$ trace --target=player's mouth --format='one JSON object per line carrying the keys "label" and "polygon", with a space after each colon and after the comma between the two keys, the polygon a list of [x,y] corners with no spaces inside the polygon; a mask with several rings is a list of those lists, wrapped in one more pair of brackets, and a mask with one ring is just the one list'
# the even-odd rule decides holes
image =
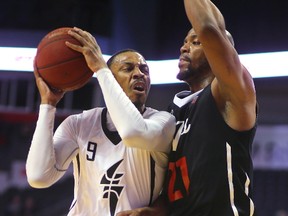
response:
{"label": "player's mouth", "polygon": [[179,57],[179,61],[178,66],[180,68],[184,66],[186,66],[191,63],[190,58],[188,56],[182,55]]}
{"label": "player's mouth", "polygon": [[144,93],[146,90],[146,83],[143,81],[135,81],[132,85],[132,89],[137,92],[140,93]]}

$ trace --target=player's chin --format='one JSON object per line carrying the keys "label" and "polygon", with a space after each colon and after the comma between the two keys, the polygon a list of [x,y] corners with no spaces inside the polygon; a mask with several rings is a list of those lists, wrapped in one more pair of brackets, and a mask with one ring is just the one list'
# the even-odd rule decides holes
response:
{"label": "player's chin", "polygon": [[185,80],[186,74],[186,73],[180,70],[177,75],[176,78],[179,80]]}
{"label": "player's chin", "polygon": [[135,90],[134,92],[133,90],[133,95],[131,99],[130,97],[131,101],[133,101],[137,103],[142,103],[144,104],[146,100],[147,96],[147,93],[144,91],[139,91]]}
{"label": "player's chin", "polygon": [[190,77],[191,71],[190,72],[189,68],[185,67],[179,67],[179,71],[177,75],[176,76],[177,79],[184,81],[188,78]]}

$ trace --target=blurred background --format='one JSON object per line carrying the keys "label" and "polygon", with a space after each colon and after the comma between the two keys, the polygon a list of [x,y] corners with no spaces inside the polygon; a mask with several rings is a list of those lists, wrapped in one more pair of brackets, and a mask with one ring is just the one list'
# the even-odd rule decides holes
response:
{"label": "blurred background", "polygon": [[[121,49],[128,48],[133,48],[139,51],[149,60],[178,59],[179,51],[190,25],[186,17],[182,1],[176,0],[54,0],[43,2],[34,0],[18,1],[14,0],[6,1],[0,0],[0,47],[19,47],[36,48],[43,36],[55,28],[66,26],[77,26],[91,32],[96,38],[101,48],[103,53],[110,55]],[[2,70],[0,74],[0,215],[7,216],[13,215],[30,216],[63,215],[67,213],[73,198],[73,178],[70,170],[60,182],[47,189],[33,189],[27,185],[25,170],[25,162],[36,122],[39,103],[39,97],[32,72]],[[258,96],[259,108],[259,127],[253,148],[253,158],[255,166],[254,191],[255,195],[255,203],[260,216],[288,216],[288,206],[288,76],[270,78],[260,78],[254,79]],[[287,11],[288,1],[280,0],[240,0],[236,1],[222,0],[213,0],[222,12],[226,21],[227,29],[233,34],[238,54],[249,54],[254,53],[288,51],[288,30],[287,25],[288,15]],[[79,90],[67,93],[59,105],[55,126],[56,128],[66,116],[92,107],[105,105],[96,79],[91,79],[89,83]],[[186,83],[171,83],[170,84],[152,85],[147,105],[158,109],[165,110],[176,92],[187,89]],[[163,77],[166,71],[159,71]],[[270,61],[261,63],[269,65]]]}

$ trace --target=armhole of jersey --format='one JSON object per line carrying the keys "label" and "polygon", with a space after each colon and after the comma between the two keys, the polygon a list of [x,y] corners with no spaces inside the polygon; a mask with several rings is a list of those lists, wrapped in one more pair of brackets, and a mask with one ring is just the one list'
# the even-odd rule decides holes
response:
{"label": "armhole of jersey", "polygon": [[107,127],[107,108],[103,108],[101,115],[101,124],[104,132],[107,138],[115,145],[117,145],[122,140],[120,136],[117,131],[109,131],[109,129]]}
{"label": "armhole of jersey", "polygon": [[[76,156],[77,169],[78,173],[78,180],[80,177],[80,158],[78,153]],[[73,209],[77,202],[77,198],[76,200],[73,200],[73,202],[70,207],[69,210],[70,211]]]}
{"label": "armhole of jersey", "polygon": [[78,177],[80,177],[80,158],[78,153],[76,157],[77,165],[78,173]]}
{"label": "armhole of jersey", "polygon": [[155,176],[156,178],[155,169],[155,162],[152,156],[150,156],[151,171],[151,175],[150,175],[151,177],[150,182],[151,180],[150,196],[149,207],[152,204],[153,200],[153,196],[155,185]]}

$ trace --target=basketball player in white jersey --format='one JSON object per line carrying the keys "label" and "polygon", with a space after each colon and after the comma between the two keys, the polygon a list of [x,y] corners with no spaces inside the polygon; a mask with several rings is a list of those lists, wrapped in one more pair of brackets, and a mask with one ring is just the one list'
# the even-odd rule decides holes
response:
{"label": "basketball player in white jersey", "polygon": [[69,34],[78,39],[82,46],[77,45],[66,42],[67,46],[83,54],[89,67],[96,73],[107,107],[96,108],[85,111],[79,114],[72,115],[65,119],[55,132],[53,127],[57,104],[63,96],[65,92],[55,92],[49,88],[36,71],[34,72],[41,99],[38,119],[26,164],[28,183],[35,188],[47,188],[57,182],[65,173],[71,163],[73,164],[75,185],[74,186],[74,197],[68,215],[95,216],[114,216],[117,212],[147,206],[155,200],[161,191],[168,160],[167,156],[170,150],[170,145],[175,129],[175,119],[171,114],[144,106],[150,87],[149,69],[143,56],[134,50],[124,50],[114,55],[108,62],[109,68],[103,58],[100,48],[92,34],[75,27]]}

